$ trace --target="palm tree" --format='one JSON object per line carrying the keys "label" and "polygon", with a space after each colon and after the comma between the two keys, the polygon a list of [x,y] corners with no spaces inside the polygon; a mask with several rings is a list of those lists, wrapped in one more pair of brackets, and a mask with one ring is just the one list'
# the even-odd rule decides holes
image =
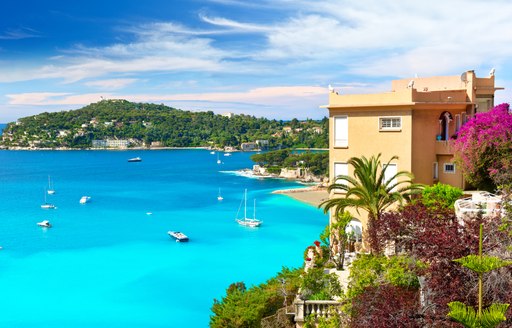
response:
{"label": "palm tree", "polygon": [[412,173],[405,171],[400,171],[391,177],[387,179],[385,173],[389,165],[392,161],[399,158],[394,155],[386,164],[382,166],[380,161],[381,153],[376,156],[372,156],[368,159],[363,156],[361,158],[353,157],[348,160],[348,164],[352,165],[354,169],[354,176],[340,175],[335,178],[335,183],[330,185],[328,189],[329,193],[334,190],[345,192],[344,197],[330,199],[321,203],[319,207],[323,207],[326,214],[331,208],[335,210],[334,217],[338,217],[347,208],[355,208],[358,213],[361,208],[368,213],[368,234],[371,250],[375,253],[379,253],[380,249],[375,227],[375,221],[379,220],[381,214],[388,208],[396,203],[401,204],[405,201],[410,200],[410,195],[420,192],[423,186],[412,182],[413,178]]}

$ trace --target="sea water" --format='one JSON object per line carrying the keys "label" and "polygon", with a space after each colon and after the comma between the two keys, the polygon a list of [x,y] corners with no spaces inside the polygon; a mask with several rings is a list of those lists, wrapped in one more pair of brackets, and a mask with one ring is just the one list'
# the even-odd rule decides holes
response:
{"label": "sea water", "polygon": [[[228,157],[220,155],[221,164],[217,164],[217,156],[205,150],[157,150],[149,151],[130,150],[126,151],[0,151],[0,247],[0,327],[34,328],[55,327],[123,327],[208,327],[213,299],[221,299],[230,283],[242,281],[249,286],[262,283],[284,267],[302,266],[303,250],[317,238],[327,223],[327,218],[319,209],[270,192],[277,189],[299,187],[296,183],[284,180],[247,178],[236,174],[236,170],[251,167],[250,153],[234,153]],[[249,228],[238,225],[235,220],[245,189],[248,195],[247,216],[253,216],[253,199],[256,199],[256,217],[264,221],[260,228]],[[189,243],[176,243],[166,232],[170,230],[182,231],[191,238]],[[55,205],[58,209],[46,210],[39,208],[46,201]],[[42,228],[35,223],[48,219],[54,227]],[[84,205],[78,204],[81,196],[91,196],[91,201]],[[56,194],[47,196],[48,178]],[[129,163],[128,159],[139,155],[143,162]],[[219,187],[224,200],[217,200]]]}

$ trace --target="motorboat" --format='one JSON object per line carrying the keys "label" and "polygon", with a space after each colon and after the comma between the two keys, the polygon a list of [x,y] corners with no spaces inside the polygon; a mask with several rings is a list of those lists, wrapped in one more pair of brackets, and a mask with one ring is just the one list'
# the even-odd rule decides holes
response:
{"label": "motorboat", "polygon": [[128,159],[128,162],[140,162],[143,160],[139,157],[134,157],[136,158],[132,158]]}
{"label": "motorboat", "polygon": [[247,190],[246,188],[244,195],[244,197],[242,201],[244,204],[244,213],[243,218],[238,218],[240,210],[242,204],[241,203],[237,214],[236,222],[241,225],[244,226],[253,228],[255,227],[259,227],[263,222],[263,221],[256,219],[256,202],[254,199],[254,205],[253,209],[254,211],[253,218],[248,218],[247,215]]}
{"label": "motorboat", "polygon": [[88,203],[91,199],[91,197],[89,196],[82,196],[80,200],[79,201],[80,204],[84,204]]}
{"label": "motorboat", "polygon": [[41,227],[50,228],[51,226],[50,222],[48,220],[44,220],[42,221],[37,223],[37,225]]}
{"label": "motorboat", "polygon": [[188,242],[189,240],[188,235],[187,237],[184,233],[177,231],[168,231],[168,234],[176,240],[176,242]]}
{"label": "motorboat", "polygon": [[228,152],[229,153],[224,153],[224,156],[229,157],[227,156],[232,156],[232,154]]}

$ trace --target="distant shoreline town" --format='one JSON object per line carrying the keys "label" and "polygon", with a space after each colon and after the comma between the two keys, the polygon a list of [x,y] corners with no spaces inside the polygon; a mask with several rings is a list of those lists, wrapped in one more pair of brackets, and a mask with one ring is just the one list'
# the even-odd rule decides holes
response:
{"label": "distant shoreline town", "polygon": [[328,148],[328,119],[316,120],[301,120],[279,121],[245,115],[236,115],[232,113],[216,114],[210,111],[198,112],[185,111],[159,104],[135,103],[120,99],[109,99],[88,105],[80,109],[40,114],[19,119],[6,125],[0,138],[0,148],[18,150],[53,149],[57,150],[80,149],[156,149],[199,148],[229,151],[258,151],[291,148]]}

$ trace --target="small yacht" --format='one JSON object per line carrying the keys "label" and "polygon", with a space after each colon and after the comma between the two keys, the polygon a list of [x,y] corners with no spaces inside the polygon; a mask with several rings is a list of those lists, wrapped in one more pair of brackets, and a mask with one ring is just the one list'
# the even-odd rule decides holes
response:
{"label": "small yacht", "polygon": [[50,228],[51,226],[50,222],[48,220],[44,220],[42,221],[37,223],[37,225],[41,227]]}
{"label": "small yacht", "polygon": [[224,153],[224,156],[232,156],[232,154],[228,152],[229,153]]}
{"label": "small yacht", "polygon": [[211,151],[210,154],[214,155],[215,153],[215,151]]}
{"label": "small yacht", "polygon": [[139,157],[134,157],[136,158],[132,158],[128,159],[128,162],[140,162],[143,160]]}
{"label": "small yacht", "polygon": [[176,240],[176,242],[188,242],[189,240],[188,236],[187,236],[181,232],[177,231],[168,231],[168,234]]}
{"label": "small yacht", "polygon": [[40,207],[43,209],[56,209],[55,205],[52,204],[47,202],[46,195],[47,195],[47,191],[45,191],[44,194],[44,205],[43,203]]}
{"label": "small yacht", "polygon": [[55,189],[53,189],[51,183],[50,176],[48,176],[48,185],[47,194],[51,195],[55,194],[56,190],[55,192]]}
{"label": "small yacht", "polygon": [[219,190],[219,191],[217,199],[220,201],[224,200],[223,199],[223,196],[222,198],[220,187]]}
{"label": "small yacht", "polygon": [[236,222],[240,225],[253,228],[259,227],[259,226],[264,222],[256,218],[256,200],[254,200],[254,204],[253,211],[254,211],[253,218],[248,218],[247,215],[247,188],[244,193],[244,197],[242,201],[244,204],[244,214],[243,218],[238,218],[240,210],[242,204],[241,203],[237,214]]}
{"label": "small yacht", "polygon": [[84,204],[88,203],[91,199],[91,197],[89,196],[82,196],[80,200],[79,201],[80,204]]}

